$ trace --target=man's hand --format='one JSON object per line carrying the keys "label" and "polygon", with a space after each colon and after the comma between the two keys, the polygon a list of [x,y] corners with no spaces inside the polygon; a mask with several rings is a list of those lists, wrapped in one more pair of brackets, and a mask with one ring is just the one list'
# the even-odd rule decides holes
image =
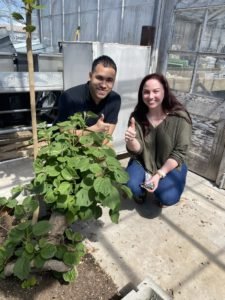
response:
{"label": "man's hand", "polygon": [[102,132],[109,132],[110,126],[112,124],[106,123],[104,121],[104,115],[102,114],[100,118],[98,120],[95,125],[91,126],[89,129],[93,130],[91,131]]}

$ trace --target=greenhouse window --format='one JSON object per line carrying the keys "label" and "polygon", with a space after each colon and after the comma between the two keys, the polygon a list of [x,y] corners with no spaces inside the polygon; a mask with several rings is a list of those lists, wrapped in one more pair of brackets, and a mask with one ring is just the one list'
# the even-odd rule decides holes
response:
{"label": "greenhouse window", "polygon": [[225,99],[225,5],[221,5],[216,7],[208,6],[200,9],[198,8],[179,9],[175,10],[173,31],[172,33],[170,49],[168,54],[167,73],[167,77],[172,88],[176,90],[221,98]]}

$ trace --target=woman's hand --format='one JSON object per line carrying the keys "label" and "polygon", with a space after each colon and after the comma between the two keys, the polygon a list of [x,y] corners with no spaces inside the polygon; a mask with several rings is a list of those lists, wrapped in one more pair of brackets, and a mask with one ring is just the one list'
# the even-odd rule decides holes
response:
{"label": "woman's hand", "polygon": [[153,189],[148,189],[148,192],[152,193],[157,189],[159,182],[160,178],[159,174],[156,173],[156,174],[152,176],[150,182],[153,183]]}
{"label": "woman's hand", "polygon": [[136,138],[136,132],[135,123],[135,119],[132,117],[130,121],[130,125],[126,131],[125,134],[125,141],[128,149],[133,152],[138,153],[141,147],[140,143],[139,142]]}
{"label": "woman's hand", "polygon": [[135,119],[132,117],[130,121],[130,125],[126,131],[125,134],[125,139],[126,143],[128,142],[132,142],[136,137]]}

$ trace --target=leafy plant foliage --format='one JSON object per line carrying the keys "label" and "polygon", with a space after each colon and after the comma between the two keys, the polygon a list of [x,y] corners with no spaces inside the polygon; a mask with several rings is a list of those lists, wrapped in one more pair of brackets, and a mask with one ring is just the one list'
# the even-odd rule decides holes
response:
{"label": "leafy plant foliage", "polygon": [[[34,163],[34,178],[29,184],[22,187],[18,186],[12,189],[10,198],[0,198],[0,211],[7,210],[15,219],[15,224],[8,233],[7,237],[0,247],[0,275],[4,279],[6,265],[13,261],[13,274],[23,281],[23,287],[33,286],[36,280],[32,275],[32,268],[42,270],[49,260],[61,261],[69,268],[61,274],[63,279],[70,282],[75,279],[77,275],[76,266],[85,252],[81,234],[70,229],[70,225],[78,220],[96,219],[102,216],[102,207],[109,207],[109,215],[113,223],[118,223],[119,215],[121,192],[131,198],[131,192],[125,184],[128,180],[128,176],[117,159],[115,151],[104,142],[111,140],[110,136],[104,133],[87,132],[86,119],[96,117],[93,113],[89,113],[84,116],[78,112],[68,121],[49,127],[44,123],[39,125],[39,141],[43,144]],[[65,217],[67,226],[62,235],[57,242],[49,238],[49,234],[53,230],[50,217],[54,212]],[[39,219],[37,223],[33,224],[32,217],[40,203],[45,205],[48,217],[44,219]],[[79,135],[75,133],[79,130]]]}

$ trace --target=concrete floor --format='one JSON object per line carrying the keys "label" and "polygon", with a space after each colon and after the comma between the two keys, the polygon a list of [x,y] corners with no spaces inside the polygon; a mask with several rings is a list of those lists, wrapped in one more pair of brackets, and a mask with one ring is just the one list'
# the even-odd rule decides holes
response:
{"label": "concrete floor", "polygon": [[[131,200],[123,200],[122,205],[119,224],[112,224],[108,215],[108,211],[104,210],[103,216],[98,220],[74,225],[75,229],[81,230],[87,238],[86,243],[89,249],[101,266],[112,278],[117,285],[119,290],[127,291],[136,286],[148,276],[165,291],[177,300],[188,300],[192,299],[205,300],[220,300],[225,299],[225,190],[219,189],[208,181],[192,172],[188,172],[187,184],[180,205],[159,209],[150,198],[144,205],[137,205]],[[30,160],[19,160],[12,165],[5,163],[0,163],[0,196],[7,194],[10,187],[21,182],[25,182],[32,177],[32,166]],[[121,162],[125,164],[126,160]]]}

